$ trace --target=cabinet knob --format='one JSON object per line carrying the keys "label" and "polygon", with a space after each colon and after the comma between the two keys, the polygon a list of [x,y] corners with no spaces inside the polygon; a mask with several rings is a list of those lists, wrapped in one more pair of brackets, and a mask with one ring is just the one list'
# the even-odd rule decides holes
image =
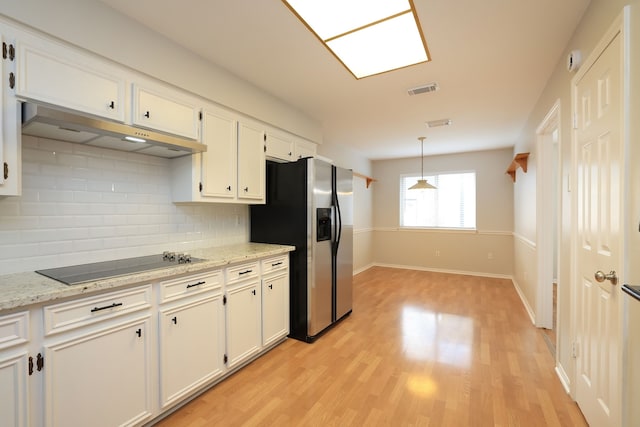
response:
{"label": "cabinet knob", "polygon": [[227,192],[228,191],[231,191],[231,186],[230,185],[226,187]]}
{"label": "cabinet knob", "polygon": [[135,332],[138,337],[141,337],[142,333],[142,332],[141,328],[140,328],[135,331]]}
{"label": "cabinet knob", "polygon": [[171,320],[173,323],[177,325],[177,316],[174,316]]}
{"label": "cabinet knob", "polygon": [[115,109],[115,105],[114,101],[111,101],[109,105],[110,110],[111,109]]}
{"label": "cabinet knob", "polygon": [[245,192],[248,192],[249,190],[248,186],[247,188],[246,186],[244,189]]}
{"label": "cabinet knob", "polygon": [[144,115],[144,117],[149,118],[150,118],[150,113],[151,112],[147,111],[146,112]]}
{"label": "cabinet knob", "polygon": [[269,289],[273,289],[273,285],[271,284],[268,285]]}
{"label": "cabinet knob", "polygon": [[252,290],[252,294],[255,295],[256,295],[256,290],[254,290],[256,289]]}

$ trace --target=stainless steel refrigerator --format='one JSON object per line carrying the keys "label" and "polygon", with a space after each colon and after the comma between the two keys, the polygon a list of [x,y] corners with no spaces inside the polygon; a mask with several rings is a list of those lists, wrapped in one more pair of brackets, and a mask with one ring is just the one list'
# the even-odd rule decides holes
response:
{"label": "stainless steel refrigerator", "polygon": [[296,162],[282,163],[267,161],[267,199],[265,205],[252,205],[250,209],[250,238],[252,242],[288,244],[295,246],[296,250],[290,253],[290,336],[311,343],[330,327],[350,313],[352,309],[353,241],[353,204],[352,171],[334,166],[319,159],[305,158]]}

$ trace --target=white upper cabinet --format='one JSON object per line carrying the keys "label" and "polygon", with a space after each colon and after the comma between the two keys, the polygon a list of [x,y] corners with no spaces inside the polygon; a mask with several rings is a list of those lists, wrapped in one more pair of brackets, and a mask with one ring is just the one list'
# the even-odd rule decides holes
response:
{"label": "white upper cabinet", "polygon": [[295,143],[295,160],[308,157],[316,157],[316,152],[317,146],[315,143],[305,140],[297,139]]}
{"label": "white upper cabinet", "polygon": [[265,143],[265,153],[266,157],[279,160],[290,161],[295,160],[294,155],[294,142],[290,139],[274,132],[267,132]]}
{"label": "white upper cabinet", "polygon": [[265,174],[266,163],[264,150],[265,134],[264,127],[254,121],[244,120],[238,123],[238,199],[257,201],[264,204],[265,198],[265,183],[266,179]]}
{"label": "white upper cabinet", "polygon": [[233,115],[221,109],[215,109],[207,108],[203,113],[203,141],[207,146],[207,151],[201,154],[201,175],[202,189],[201,193],[203,197],[216,197],[226,199],[234,199],[237,192],[237,121]]}
{"label": "white upper cabinet", "polygon": [[199,140],[200,115],[201,107],[190,101],[181,93],[167,88],[154,88],[133,84],[132,90],[133,98],[133,110],[132,123],[139,126],[171,134],[178,135],[195,140]]}
{"label": "white upper cabinet", "polygon": [[36,41],[22,40],[17,41],[17,68],[16,95],[23,99],[41,102],[73,110],[122,122],[125,118],[125,81],[111,64],[89,55],[53,42],[40,39]]}

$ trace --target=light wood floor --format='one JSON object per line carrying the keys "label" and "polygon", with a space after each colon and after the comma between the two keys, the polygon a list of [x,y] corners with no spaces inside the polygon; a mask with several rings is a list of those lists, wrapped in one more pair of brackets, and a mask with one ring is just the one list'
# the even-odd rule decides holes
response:
{"label": "light wood floor", "polygon": [[354,313],[313,344],[288,340],[161,422],[162,426],[521,426],[586,426],[585,422],[577,406],[565,392],[554,372],[554,362],[541,334],[532,325],[510,281],[506,280],[375,267],[354,277]]}

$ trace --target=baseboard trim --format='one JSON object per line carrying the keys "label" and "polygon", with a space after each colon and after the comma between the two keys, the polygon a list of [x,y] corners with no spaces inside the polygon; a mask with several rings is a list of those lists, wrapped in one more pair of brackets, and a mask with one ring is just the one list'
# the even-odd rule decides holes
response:
{"label": "baseboard trim", "polygon": [[455,270],[441,269],[426,267],[406,265],[391,264],[379,263],[374,263],[367,268],[369,268],[374,266],[379,267],[383,267],[401,269],[405,269],[423,271],[435,272],[440,273],[453,274],[473,276],[493,278],[508,279],[514,280],[511,275],[498,274],[485,272],[475,272]]}
{"label": "baseboard trim", "polygon": [[535,316],[534,312],[530,306],[516,280],[512,277],[512,281],[515,289],[528,314],[533,325],[536,326]]}
{"label": "baseboard trim", "polygon": [[353,271],[353,276],[354,276],[367,270],[375,266],[374,265],[373,263],[367,265],[366,266],[359,269]]}
{"label": "baseboard trim", "polygon": [[560,363],[556,363],[555,371],[561,383],[567,394],[571,395],[570,382],[569,378],[566,372]]}

